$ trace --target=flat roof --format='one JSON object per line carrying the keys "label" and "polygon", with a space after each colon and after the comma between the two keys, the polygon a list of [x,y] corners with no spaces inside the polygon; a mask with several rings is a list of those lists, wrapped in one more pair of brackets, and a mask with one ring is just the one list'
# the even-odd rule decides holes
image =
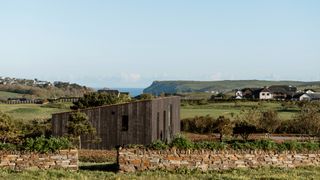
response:
{"label": "flat roof", "polygon": [[76,112],[86,110],[90,110],[102,108],[109,107],[124,105],[137,103],[142,102],[151,102],[153,101],[165,99],[178,98],[180,99],[180,96],[169,96],[165,97],[158,97],[153,99],[147,100],[138,100],[130,102],[120,103],[115,104],[105,105],[94,107],[93,107],[82,109],[69,111],[57,113],[53,113],[52,115],[55,115],[69,113]]}

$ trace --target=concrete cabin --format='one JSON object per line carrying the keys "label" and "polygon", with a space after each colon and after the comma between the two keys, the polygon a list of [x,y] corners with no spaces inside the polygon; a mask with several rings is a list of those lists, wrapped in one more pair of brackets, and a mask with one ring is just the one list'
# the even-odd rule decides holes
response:
{"label": "concrete cabin", "polygon": [[[180,132],[180,97],[173,96],[171,97],[157,98],[157,99],[132,102],[123,104],[110,105],[104,106],[81,110],[82,112],[86,113],[93,126],[96,128],[97,134],[101,141],[97,143],[90,142],[90,137],[81,136],[82,149],[112,149],[119,145],[138,144],[147,145],[156,140],[170,141],[174,135]],[[71,112],[52,114],[52,128],[54,136],[62,136],[67,134],[66,127],[70,116],[75,111]]]}

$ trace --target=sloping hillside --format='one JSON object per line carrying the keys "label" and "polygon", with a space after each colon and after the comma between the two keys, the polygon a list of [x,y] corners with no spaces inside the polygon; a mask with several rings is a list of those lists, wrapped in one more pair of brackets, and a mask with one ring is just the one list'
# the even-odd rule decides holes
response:
{"label": "sloping hillside", "polygon": [[275,85],[290,85],[300,87],[300,89],[304,87],[315,87],[313,86],[320,87],[320,81],[314,82],[291,81],[272,81],[250,80],[226,80],[224,81],[154,81],[151,86],[147,87],[144,91],[144,93],[160,94],[161,93],[176,93],[195,92],[216,91],[223,92],[249,87],[261,87]]}

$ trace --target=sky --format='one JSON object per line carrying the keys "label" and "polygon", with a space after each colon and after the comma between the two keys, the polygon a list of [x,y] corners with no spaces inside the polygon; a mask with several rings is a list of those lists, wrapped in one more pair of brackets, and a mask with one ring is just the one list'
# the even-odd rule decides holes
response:
{"label": "sky", "polygon": [[57,80],[74,82],[93,87],[147,87],[155,80],[237,80],[248,79],[320,81],[320,0],[314,0],[202,0],[163,0],[159,1],[143,0],[85,0],[0,0],[0,76],[46,80],[53,81]]}

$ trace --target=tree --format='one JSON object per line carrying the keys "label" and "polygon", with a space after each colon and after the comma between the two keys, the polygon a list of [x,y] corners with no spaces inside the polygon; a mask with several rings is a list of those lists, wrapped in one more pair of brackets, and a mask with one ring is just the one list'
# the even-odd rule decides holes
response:
{"label": "tree", "polygon": [[234,126],[232,122],[229,118],[225,118],[224,116],[220,116],[214,123],[213,125],[213,129],[218,131],[220,135],[220,138],[219,138],[222,143],[224,137],[230,135],[232,135],[233,131],[233,128]]}
{"label": "tree", "polygon": [[276,111],[272,110],[267,110],[269,111],[262,112],[259,121],[259,126],[262,130],[263,129],[268,132],[268,135],[274,133],[276,129],[280,126],[281,122]]}
{"label": "tree", "polygon": [[237,116],[235,126],[232,133],[240,135],[243,139],[247,141],[248,140],[250,135],[256,132],[256,128],[258,123],[261,116],[261,112],[256,108],[251,108],[251,109],[243,111],[241,111],[240,115]]}
{"label": "tree", "polygon": [[320,114],[318,105],[312,104],[305,104],[302,108],[300,112],[295,116],[294,120],[297,131],[298,131],[301,133],[306,134],[310,136],[316,136],[320,137]]}
{"label": "tree", "polygon": [[110,93],[102,93],[92,92],[94,93],[90,93],[86,94],[76,102],[75,101],[74,105],[70,108],[75,110],[88,108],[91,107],[95,107],[104,105],[108,105],[120,103],[128,102],[130,101],[130,97],[127,95],[122,94],[118,96],[118,95]]}
{"label": "tree", "polygon": [[52,134],[51,120],[50,119],[48,120],[34,120],[30,122],[23,124],[22,131],[24,135],[25,138],[34,138],[43,136],[49,138]]}
{"label": "tree", "polygon": [[81,149],[81,135],[91,135],[95,136],[96,134],[96,130],[91,124],[86,114],[78,111],[79,112],[73,113],[71,114],[68,121],[67,130],[68,134],[71,138],[74,141],[78,141],[79,149]]}
{"label": "tree", "polygon": [[241,136],[243,140],[247,141],[248,140],[250,135],[256,132],[256,128],[255,126],[251,124],[246,121],[238,121],[235,123],[235,127],[233,129],[233,133]]}
{"label": "tree", "polygon": [[139,101],[140,100],[152,100],[154,98],[152,94],[145,93],[138,96]]}
{"label": "tree", "polygon": [[11,142],[9,141],[14,141],[18,136],[17,132],[16,131],[15,127],[10,116],[4,113],[0,112],[0,141],[2,141],[2,143]]}

